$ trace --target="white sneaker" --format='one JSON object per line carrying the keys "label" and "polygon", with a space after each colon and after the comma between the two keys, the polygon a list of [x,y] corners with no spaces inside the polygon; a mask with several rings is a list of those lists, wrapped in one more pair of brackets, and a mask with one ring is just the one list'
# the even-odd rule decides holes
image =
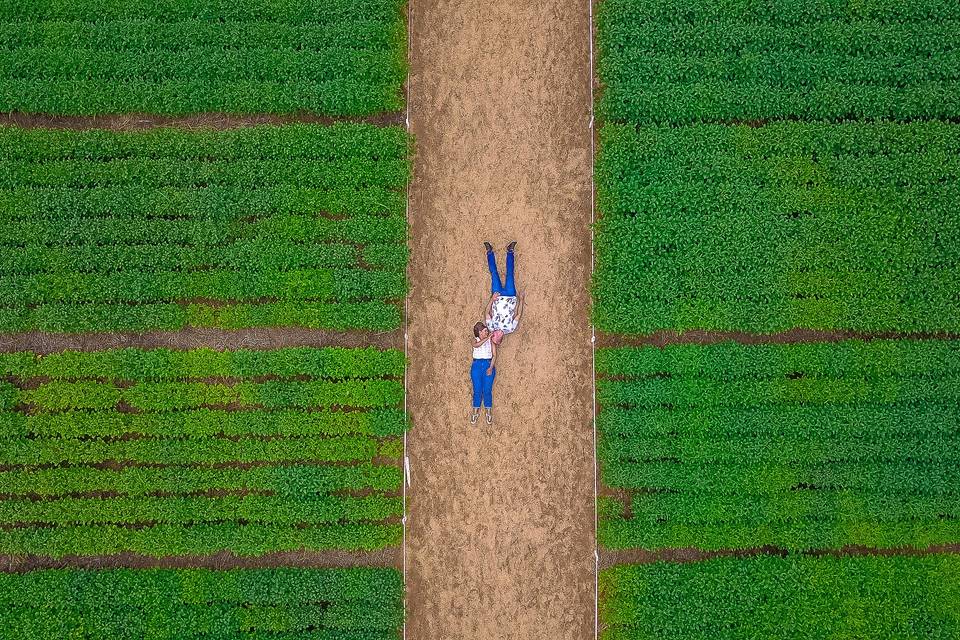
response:
{"label": "white sneaker", "polygon": [[471,415],[470,420],[471,425],[476,425],[479,417],[480,412],[479,409],[474,409]]}
{"label": "white sneaker", "polygon": [[492,409],[488,408],[486,410],[486,422],[488,425],[492,425],[493,423]]}

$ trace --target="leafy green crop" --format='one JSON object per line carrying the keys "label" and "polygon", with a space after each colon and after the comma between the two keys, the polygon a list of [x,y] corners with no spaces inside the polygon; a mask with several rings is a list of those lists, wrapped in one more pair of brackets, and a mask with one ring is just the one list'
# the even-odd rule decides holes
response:
{"label": "leafy green crop", "polygon": [[759,128],[706,125],[677,128],[640,128],[607,124],[602,130],[597,170],[599,220],[594,288],[596,326],[608,332],[635,334],[664,329],[740,330],[769,333],[794,327],[872,331],[936,332],[960,330],[960,230],[952,206],[960,197],[960,126],[941,123],[885,124],[813,124],[782,122]]}
{"label": "leafy green crop", "polygon": [[604,87],[597,109],[601,119],[639,124],[683,124],[797,118],[806,120],[843,121],[854,119],[947,119],[960,115],[960,56],[952,45],[960,35],[960,10],[949,0],[908,4],[890,1],[852,3],[845,0],[791,1],[772,3],[712,0],[656,0],[606,0],[598,6],[598,75]]}
{"label": "leafy green crop", "polygon": [[747,346],[735,343],[598,350],[598,455],[604,484],[628,491],[629,503],[605,497],[601,511],[600,542],[609,547],[663,548],[692,546],[706,549],[747,548],[769,545],[798,550],[856,544],[875,547],[922,546],[955,541],[960,535],[960,342],[954,341],[881,341]]}
{"label": "leafy green crop", "polygon": [[387,330],[400,326],[399,302],[406,294],[406,252],[405,189],[409,174],[409,142],[403,129],[341,124],[327,127],[299,124],[281,127],[261,126],[225,131],[183,131],[163,128],[140,132],[31,130],[0,127],[0,217],[4,230],[0,266],[0,332],[179,329],[188,326],[230,328],[271,326]]}
{"label": "leafy green crop", "polygon": [[885,640],[890,638],[946,640],[960,636],[960,559],[957,555],[888,557],[819,557],[801,556],[777,557],[764,555],[745,558],[722,558],[690,563],[659,562],[643,565],[621,565],[600,573],[600,616],[603,640],[702,640],[781,638],[855,638],[863,640]]}
{"label": "leafy green crop", "polygon": [[7,631],[15,637],[45,640],[82,636],[137,640],[197,638],[274,638],[338,640],[396,640],[403,621],[403,583],[400,571],[384,568],[351,568],[343,569],[246,569],[242,570],[168,569],[45,570],[0,575],[0,605]]}
{"label": "leafy green crop", "polygon": [[89,115],[132,112],[183,114],[210,112],[283,114],[305,112],[333,116],[359,116],[403,109],[402,85],[406,75],[406,40],[403,3],[397,0],[308,0],[304,2],[162,3],[78,2],[68,8],[62,3],[45,0],[33,3],[15,1],[0,7],[0,110],[71,115]]}
{"label": "leafy green crop", "polygon": [[154,555],[212,553],[226,549],[245,555],[304,548],[376,549],[398,544],[400,533],[402,435],[407,425],[402,405],[404,354],[395,350],[324,348],[291,348],[272,351],[150,350],[127,348],[96,352],[67,351],[46,355],[25,352],[1,354],[0,415],[0,526],[5,527],[0,553],[53,555],[102,554],[129,551]]}

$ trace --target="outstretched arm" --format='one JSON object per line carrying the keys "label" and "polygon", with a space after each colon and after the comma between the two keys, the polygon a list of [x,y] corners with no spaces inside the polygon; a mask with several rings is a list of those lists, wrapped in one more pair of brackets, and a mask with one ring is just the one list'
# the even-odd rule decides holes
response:
{"label": "outstretched arm", "polygon": [[491,341],[492,352],[492,356],[490,364],[487,370],[487,375],[492,375],[494,367],[496,362],[497,356],[497,344]]}
{"label": "outstretched arm", "polygon": [[498,299],[499,295],[498,293],[494,293],[487,304],[484,313],[484,318],[490,318],[492,311],[492,307],[495,301]]}
{"label": "outstretched arm", "polygon": [[521,292],[516,308],[514,312],[514,317],[518,322],[522,315],[525,297],[525,292]]}

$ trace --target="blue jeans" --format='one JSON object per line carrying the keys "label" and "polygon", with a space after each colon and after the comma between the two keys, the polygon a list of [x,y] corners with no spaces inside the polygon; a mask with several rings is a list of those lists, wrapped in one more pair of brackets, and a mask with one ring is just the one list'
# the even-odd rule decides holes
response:
{"label": "blue jeans", "polygon": [[473,408],[479,408],[483,402],[487,408],[492,408],[492,389],[496,373],[496,369],[489,375],[486,373],[491,363],[491,359],[474,359],[472,363],[471,372],[471,378],[473,390]]}
{"label": "blue jeans", "polygon": [[514,279],[514,255],[512,251],[507,251],[506,262],[506,281],[505,286],[501,281],[497,267],[494,253],[491,251],[487,253],[488,265],[491,277],[491,294],[496,293],[505,296],[517,296]]}

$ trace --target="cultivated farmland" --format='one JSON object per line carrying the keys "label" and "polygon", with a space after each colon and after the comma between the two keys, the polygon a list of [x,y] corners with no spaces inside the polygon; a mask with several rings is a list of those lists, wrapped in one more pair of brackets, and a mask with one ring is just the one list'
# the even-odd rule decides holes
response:
{"label": "cultivated farmland", "polygon": [[187,0],[156,3],[149,0],[87,0],[66,3],[13,0],[0,9],[0,111],[68,115],[115,114],[133,112],[176,115],[213,112],[283,114],[301,112],[333,116],[360,116],[403,109],[402,84],[406,76],[404,6],[401,0],[277,0],[265,3],[254,0]]}
{"label": "cultivated farmland", "polygon": [[[604,348],[597,350],[598,454],[602,486],[597,510],[601,564],[651,562],[610,567],[601,574],[601,633],[604,638],[954,637],[957,576],[953,555],[960,540],[958,501],[958,331],[960,276],[956,203],[960,194],[960,58],[956,49],[960,11],[955,3],[710,0],[604,0],[598,4],[599,147],[596,159],[597,211],[593,317]],[[746,557],[704,560],[733,553]]]}
{"label": "cultivated farmland", "polygon": [[355,568],[351,569],[267,569],[216,571],[201,569],[168,569],[44,570],[21,574],[0,574],[0,602],[7,625],[25,631],[17,637],[36,638],[94,637],[137,640],[150,639],[280,637],[293,639],[386,640],[396,637],[395,631],[403,621],[402,576],[394,569]]}
{"label": "cultivated farmland", "polygon": [[955,555],[923,557],[786,557],[718,558],[694,564],[665,563],[616,567],[601,573],[602,615],[610,627],[605,637],[615,640],[654,638],[665,640],[715,640],[725,638],[861,638],[866,637],[945,640],[957,637],[960,632],[952,589],[956,589],[960,562]]}
{"label": "cultivated farmland", "polygon": [[4,384],[5,412],[1,415],[5,441],[0,478],[0,524],[20,524],[0,539],[0,552],[8,554],[65,555],[101,555],[125,551],[156,556],[215,553],[226,549],[242,556],[299,549],[373,550],[399,544],[401,509],[399,460],[405,423],[401,409],[403,354],[395,351],[324,349],[219,352],[128,349],[90,353],[67,352],[41,357],[21,353],[0,355],[0,370],[14,382]]}
{"label": "cultivated farmland", "polygon": [[313,125],[264,126],[218,132],[157,129],[145,132],[71,131],[0,128],[0,155],[4,156],[0,209],[6,233],[2,240],[0,331],[68,331],[178,329],[187,326],[230,328],[291,325],[339,329],[393,329],[400,325],[399,301],[404,297],[406,256],[405,187],[409,175],[406,134],[401,128],[348,124],[325,127]]}
{"label": "cultivated farmland", "polygon": [[410,176],[411,140],[401,124],[407,70],[405,4],[394,0],[21,2],[0,6],[0,337],[0,557],[0,613],[5,633],[24,638],[131,638],[266,637],[380,640],[397,637],[404,619],[402,566],[405,361],[400,335],[407,284],[406,191]]}
{"label": "cultivated farmland", "polygon": [[626,504],[614,498],[602,499],[600,541],[609,548],[752,548],[767,545],[793,550],[860,545],[881,548],[906,546],[921,547],[960,540],[960,438],[960,343],[949,341],[852,342],[775,345],[716,344],[598,350],[599,457],[604,485],[628,492]]}

